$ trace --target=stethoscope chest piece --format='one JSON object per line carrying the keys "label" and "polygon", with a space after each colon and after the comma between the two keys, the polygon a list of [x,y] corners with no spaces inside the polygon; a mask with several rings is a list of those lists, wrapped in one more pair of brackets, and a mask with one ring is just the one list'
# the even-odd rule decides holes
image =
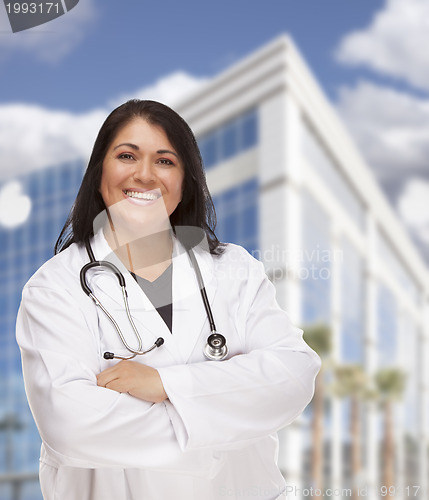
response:
{"label": "stethoscope chest piece", "polygon": [[228,354],[228,349],[226,344],[226,340],[224,336],[218,333],[213,333],[208,337],[204,352],[205,356],[210,360],[217,361],[223,360]]}

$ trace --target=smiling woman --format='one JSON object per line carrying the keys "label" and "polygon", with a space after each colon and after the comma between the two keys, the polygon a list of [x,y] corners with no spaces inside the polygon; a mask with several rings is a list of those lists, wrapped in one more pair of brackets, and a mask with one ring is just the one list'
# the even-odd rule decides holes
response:
{"label": "smiling woman", "polygon": [[[132,100],[113,111],[101,127],[82,184],[68,220],[58,240],[55,255],[26,284],[17,321],[17,339],[21,349],[25,385],[30,406],[42,439],[40,478],[44,499],[81,500],[202,500],[219,500],[227,495],[237,497],[246,491],[255,491],[259,500],[286,499],[286,485],[276,463],[278,445],[277,430],[293,421],[310,401],[320,358],[303,342],[302,331],[292,326],[286,313],[277,306],[274,287],[265,274],[263,266],[239,246],[220,243],[214,232],[215,213],[205,179],[201,157],[193,133],[181,117],[171,109],[157,102]],[[216,330],[214,319],[226,338]]]}

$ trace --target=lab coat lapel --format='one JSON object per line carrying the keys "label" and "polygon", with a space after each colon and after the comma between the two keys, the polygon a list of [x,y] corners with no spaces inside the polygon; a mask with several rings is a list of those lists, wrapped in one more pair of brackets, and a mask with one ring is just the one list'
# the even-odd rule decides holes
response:
{"label": "lab coat lapel", "polygon": [[[142,338],[144,350],[148,348],[161,336],[164,340],[163,351],[168,351],[172,358],[177,362],[179,362],[175,348],[170,341],[171,333],[163,320],[147,296],[122,263],[108,245],[102,234],[98,233],[94,237],[93,248],[96,260],[106,260],[114,264],[124,276],[125,280],[130,311],[131,315]],[[92,280],[96,281],[97,293],[104,295],[99,297],[102,303],[113,302],[114,304],[112,312],[113,316],[124,312],[124,302],[121,289],[117,279],[113,273],[102,268],[96,268],[92,276]],[[130,326],[127,320],[124,325],[122,325],[124,333],[130,330]],[[134,334],[130,334],[130,345],[135,345],[135,339]]]}
{"label": "lab coat lapel", "polygon": [[[162,349],[167,350],[176,362],[186,363],[196,348],[203,350],[207,338],[210,334],[210,327],[195,273],[185,249],[176,238],[174,242],[173,259],[173,320],[172,335],[155,308],[125,267],[110,248],[101,231],[95,235],[92,245],[96,259],[112,262],[123,273],[126,283],[130,308],[132,317],[143,327],[142,335],[144,346],[148,346],[147,333],[151,334],[150,342],[154,342],[159,337],[164,337],[164,344]],[[209,252],[195,247],[194,251],[204,282],[210,305],[212,305],[216,292],[213,261]],[[124,307],[121,289],[114,274],[100,270],[94,272],[94,278],[97,273],[97,289],[105,289],[110,299],[114,301],[118,311],[123,311]]]}
{"label": "lab coat lapel", "polygon": [[[128,299],[131,311],[148,311],[153,307],[150,301],[144,293],[123,264],[110,247],[104,237],[101,230],[95,236],[93,242],[93,249],[96,260],[105,260],[113,264],[117,267],[124,277],[128,294]],[[124,306],[122,293],[117,279],[112,272],[101,267],[94,269],[93,275],[97,282],[97,287],[101,290],[108,292],[109,296],[117,305],[122,310]],[[142,296],[137,292],[139,289]]]}
{"label": "lab coat lapel", "polygon": [[[175,257],[173,261],[173,332],[172,339],[183,363],[188,361],[195,349],[203,350],[207,338],[210,334],[210,327],[202,299],[195,272],[190,261],[187,253],[182,245],[176,239],[175,248]],[[196,247],[194,250],[203,278],[210,305],[213,303],[216,291],[212,258],[209,253]]]}

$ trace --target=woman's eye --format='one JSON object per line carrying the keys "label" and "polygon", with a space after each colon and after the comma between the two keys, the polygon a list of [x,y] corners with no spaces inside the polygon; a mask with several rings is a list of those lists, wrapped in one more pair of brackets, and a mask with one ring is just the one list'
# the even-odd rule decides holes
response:
{"label": "woman's eye", "polygon": [[128,153],[122,153],[117,157],[120,159],[131,160],[135,158],[130,154]]}
{"label": "woman's eye", "polygon": [[163,158],[159,160],[159,164],[160,163],[164,165],[174,165],[174,164],[171,160]]}

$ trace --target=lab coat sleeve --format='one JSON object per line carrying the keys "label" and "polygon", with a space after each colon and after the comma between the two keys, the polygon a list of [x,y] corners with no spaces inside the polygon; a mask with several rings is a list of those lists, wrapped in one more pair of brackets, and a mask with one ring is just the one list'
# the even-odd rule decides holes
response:
{"label": "lab coat sleeve", "polygon": [[286,313],[279,308],[275,298],[275,288],[266,276],[261,263],[251,260],[248,280],[243,280],[239,299],[240,305],[237,320],[240,329],[244,331],[246,348],[244,353],[221,362],[214,361],[162,368],[159,371],[169,400],[166,404],[180,445],[184,450],[202,447],[227,447],[271,434],[293,421],[303,410],[312,398],[315,378],[320,367],[320,359],[302,339],[302,331],[292,326]]}
{"label": "lab coat sleeve", "polygon": [[154,469],[175,469],[180,459],[180,468],[195,467],[180,450],[164,404],[153,404],[97,386],[96,374],[100,372],[100,356],[96,338],[86,320],[87,317],[67,289],[53,289],[28,285],[24,290],[17,321],[17,340],[21,350],[25,386],[30,406],[48,455],[53,464],[87,468],[108,467],[146,467]]}

